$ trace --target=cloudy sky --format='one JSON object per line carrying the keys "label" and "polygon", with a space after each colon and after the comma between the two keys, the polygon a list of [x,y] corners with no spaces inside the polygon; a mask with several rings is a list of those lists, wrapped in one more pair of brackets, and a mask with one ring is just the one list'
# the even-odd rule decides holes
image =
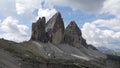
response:
{"label": "cloudy sky", "polygon": [[49,21],[49,18],[57,12],[61,12],[65,25],[66,27],[68,23],[69,24],[70,21],[75,20],[78,25],[82,31],[83,35],[83,36],[87,41],[87,43],[92,44],[97,47],[103,46],[108,48],[115,49],[120,49],[120,6],[120,0],[0,0],[0,38],[3,38],[9,40],[20,42],[27,40],[29,40],[31,32],[31,26],[32,22],[34,22],[40,17],[45,16]]}

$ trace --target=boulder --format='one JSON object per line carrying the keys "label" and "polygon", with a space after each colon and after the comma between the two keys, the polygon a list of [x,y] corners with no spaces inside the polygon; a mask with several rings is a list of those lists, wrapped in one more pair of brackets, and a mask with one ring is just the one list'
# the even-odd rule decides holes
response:
{"label": "boulder", "polygon": [[57,13],[50,19],[49,20],[46,25],[45,32],[46,30],[47,37],[48,37],[50,42],[54,44],[59,44],[63,42],[64,38],[64,28],[65,30],[63,20],[61,17],[61,14],[59,12]]}

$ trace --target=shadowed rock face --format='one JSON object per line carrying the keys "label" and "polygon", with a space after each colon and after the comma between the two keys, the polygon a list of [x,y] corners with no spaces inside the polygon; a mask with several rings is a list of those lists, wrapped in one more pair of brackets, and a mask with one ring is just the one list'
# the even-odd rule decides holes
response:
{"label": "shadowed rock face", "polygon": [[46,23],[45,24],[46,20],[45,22],[45,17],[41,18],[39,18],[39,20],[35,23],[32,24],[32,33],[31,40],[35,40],[43,42],[48,42],[48,41],[54,44],[59,44],[63,42],[64,40],[64,28],[65,30],[63,20],[61,17],[61,15],[59,12],[57,13]]}
{"label": "shadowed rock face", "polygon": [[57,13],[48,21],[46,25],[46,29],[45,29],[49,38],[49,41],[54,44],[59,44],[63,42],[64,38],[64,28],[65,30],[63,20],[61,17],[61,14],[59,12]]}
{"label": "shadowed rock face", "polygon": [[82,46],[86,47],[87,49],[88,47],[88,46],[85,39],[82,37],[82,33],[81,31],[75,22],[76,21],[71,21],[70,24],[65,28],[67,29],[65,29],[63,20],[60,13],[59,12],[57,13],[51,18],[50,18],[48,22],[46,23],[45,17],[39,18],[40,19],[36,21],[38,22],[32,24],[32,33],[31,40],[34,40],[44,42],[49,42],[55,44],[57,44],[66,43],[75,47],[79,47],[78,48]]}
{"label": "shadowed rock face", "polygon": [[75,22],[76,21],[71,21],[69,25],[66,27],[65,32],[65,39],[64,37],[65,43],[69,43],[67,44],[72,45],[76,47],[80,47],[81,45],[86,47],[87,45],[86,41],[84,40],[86,39],[83,39],[81,31]]}
{"label": "shadowed rock face", "polygon": [[45,30],[45,21],[46,23],[45,17],[41,17],[43,18],[39,18],[36,23],[33,23],[32,26],[32,33],[31,40],[44,41],[46,36],[45,33],[46,35]]}

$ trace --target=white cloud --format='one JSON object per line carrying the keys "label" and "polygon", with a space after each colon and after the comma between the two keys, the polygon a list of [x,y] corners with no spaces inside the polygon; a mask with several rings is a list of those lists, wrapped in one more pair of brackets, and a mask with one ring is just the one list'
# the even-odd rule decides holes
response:
{"label": "white cloud", "polygon": [[119,8],[120,4],[120,0],[106,0],[104,3],[104,8],[103,6],[102,12],[106,12],[112,14],[116,16],[119,16],[120,18],[120,6]]}
{"label": "white cloud", "polygon": [[38,15],[37,19],[40,17],[46,17],[47,22],[57,11],[54,9],[41,9],[41,7],[38,11]]}
{"label": "white cloud", "polygon": [[5,17],[10,15],[14,15],[16,11],[15,8],[15,0],[0,0],[0,6],[1,4],[0,9],[0,16],[4,16]]}
{"label": "white cloud", "polygon": [[[115,25],[113,24],[117,22],[118,21],[113,21],[116,19],[113,19],[109,20],[97,20],[90,23],[86,23],[84,24],[82,30],[84,39],[85,37],[87,41],[87,43],[92,44],[97,47],[101,46],[106,47],[112,49],[118,48],[119,47],[120,49],[120,26],[119,28],[120,24],[119,26],[120,23],[116,23],[119,25]],[[116,27],[118,28],[113,28]]]}
{"label": "white cloud", "polygon": [[[36,16],[32,13],[36,11],[35,10],[40,9],[38,8],[42,8],[41,2],[42,4],[43,0],[33,0],[35,1],[31,0],[16,0],[16,8],[17,14],[21,16],[22,17],[23,17],[28,20],[32,22],[35,21]],[[37,13],[38,12],[36,12],[36,13]]]}
{"label": "white cloud", "polygon": [[0,25],[0,29],[2,33],[1,35],[0,33],[0,38],[4,38],[5,39],[14,41],[19,42],[26,41],[24,40],[29,40],[29,38],[28,27],[24,25],[19,24],[19,21],[18,20],[13,18],[13,17],[10,16],[8,17],[2,21]]}
{"label": "white cloud", "polygon": [[44,0],[33,0],[35,1],[31,0],[0,0],[0,6],[1,4],[0,9],[0,16],[5,18],[6,17],[10,16],[15,17],[21,17],[28,20],[32,21],[36,18],[35,17],[33,13],[35,10],[41,7],[41,2]]}
{"label": "white cloud", "polygon": [[106,20],[104,19],[99,19],[92,22],[86,23],[84,24],[82,30],[84,38],[86,38],[87,42],[90,44],[92,44],[97,47],[101,46],[106,47],[112,49],[120,49],[120,14],[119,10],[120,12],[120,6],[119,8],[120,4],[120,0],[106,0],[104,3],[104,4],[101,10],[101,13],[110,13],[108,14],[113,15],[116,17],[114,18]]}
{"label": "white cloud", "polygon": [[94,21],[94,24],[99,25],[97,26],[103,28],[106,27],[113,30],[118,31],[120,31],[120,18],[112,18],[114,19],[106,20],[101,20],[103,19]]}
{"label": "white cloud", "polygon": [[16,0],[16,9],[18,14],[23,14],[29,12],[33,12],[34,10],[39,8],[40,6],[41,8],[41,2],[44,0],[33,0],[35,1],[31,0]]}
{"label": "white cloud", "polygon": [[56,5],[59,6],[65,6],[70,7],[74,10],[79,10],[84,11],[90,13],[97,12],[101,11],[100,10],[103,6],[103,4],[105,0],[63,0],[65,1],[59,0],[60,1],[56,0],[54,0],[48,1],[50,0],[45,0],[45,7],[52,8]]}
{"label": "white cloud", "polygon": [[[20,42],[25,40],[29,40],[29,34],[28,30],[29,30],[27,26],[23,25],[20,24],[19,20],[14,19],[13,17],[17,17],[18,19],[26,19],[27,21],[31,21],[31,22],[35,20],[36,18],[36,16],[32,13],[36,10],[39,9],[38,14],[38,16],[43,16],[47,17],[48,20],[55,12],[56,14],[56,10],[54,9],[44,9],[42,8],[42,4],[43,0],[33,0],[35,1],[31,0],[11,0],[13,1],[9,0],[0,0],[0,5],[1,3],[0,10],[0,16],[3,17],[0,22],[0,38],[3,38],[9,40]],[[23,21],[25,20],[22,20],[22,23],[27,23]]]}

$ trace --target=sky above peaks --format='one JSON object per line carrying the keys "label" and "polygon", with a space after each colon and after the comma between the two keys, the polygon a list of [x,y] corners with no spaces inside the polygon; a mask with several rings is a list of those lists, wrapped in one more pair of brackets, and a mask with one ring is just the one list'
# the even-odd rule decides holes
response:
{"label": "sky above peaks", "polygon": [[14,41],[19,42],[25,41],[29,40],[31,33],[31,26],[32,22],[34,22],[40,17],[45,16],[47,21],[48,20],[57,12],[60,12],[63,18],[65,26],[66,26],[70,23],[68,22],[75,20],[78,25],[82,31],[83,35],[82,33],[83,36],[86,40],[88,44],[92,44],[97,47],[102,47],[100,46],[106,47],[112,49],[120,49],[120,6],[120,0],[0,0],[0,38],[4,38],[5,39]]}

